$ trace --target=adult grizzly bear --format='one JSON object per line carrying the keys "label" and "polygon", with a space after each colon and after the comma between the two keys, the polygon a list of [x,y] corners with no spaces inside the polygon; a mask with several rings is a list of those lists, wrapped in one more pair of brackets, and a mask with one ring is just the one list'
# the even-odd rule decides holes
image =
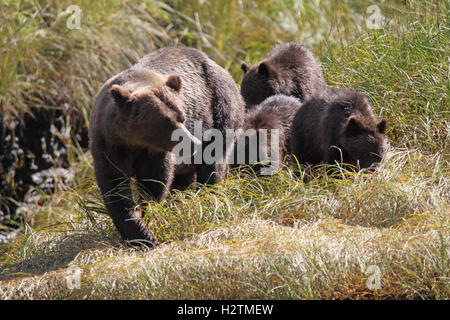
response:
{"label": "adult grizzly bear", "polygon": [[304,103],[298,110],[293,120],[291,131],[291,151],[301,163],[317,164],[323,162],[330,164],[339,163],[350,164],[358,169],[368,168],[381,161],[384,155],[386,139],[385,132],[387,123],[385,119],[380,120],[376,118],[366,97],[362,93],[347,89],[334,89],[333,94],[333,100],[329,102],[321,99],[314,99]]}
{"label": "adult grizzly bear", "polygon": [[[186,176],[195,176],[198,182],[212,184],[223,180],[226,167],[215,162],[211,164],[201,163],[175,166],[171,151],[178,141],[171,141],[172,134],[177,128],[184,132],[186,137],[205,148],[209,142],[200,141],[192,135],[194,131],[194,122],[200,121],[203,130],[214,128],[219,130],[225,135],[225,129],[236,129],[241,127],[245,110],[241,96],[231,76],[203,53],[195,49],[180,47],[170,47],[161,49],[146,56],[133,66],[108,80],[98,94],[91,115],[89,136],[90,140],[90,148],[94,161],[95,174],[106,207],[116,227],[124,240],[133,241],[132,245],[146,244],[153,247],[155,240],[149,232],[139,214],[135,210],[129,178],[134,176],[147,193],[158,201],[164,199],[175,175],[183,175],[183,180],[190,181]],[[230,148],[224,142],[224,149],[229,151]]]}
{"label": "adult grizzly bear", "polygon": [[260,103],[268,97],[277,94],[282,94],[296,97],[302,102],[310,99],[314,97],[320,98],[327,93],[327,86],[322,74],[320,66],[318,62],[310,51],[302,45],[292,42],[278,45],[268,54],[264,60],[254,65],[250,66],[244,62],[241,67],[244,72],[244,76],[241,85],[241,93],[245,101],[247,109]]}
{"label": "adult grizzly bear", "polygon": [[[290,133],[292,121],[297,111],[302,104],[298,99],[290,96],[280,95],[275,95],[268,98],[247,112],[243,127],[244,132],[238,138],[235,144],[234,152],[231,154],[233,157],[233,168],[243,164],[251,165],[255,163],[262,162],[268,158],[279,164],[290,152]],[[278,134],[278,145],[276,150],[278,150],[277,159],[273,157],[272,152],[272,135]],[[261,167],[257,165],[253,168],[257,170]],[[266,134],[266,139],[262,138],[262,134]]]}

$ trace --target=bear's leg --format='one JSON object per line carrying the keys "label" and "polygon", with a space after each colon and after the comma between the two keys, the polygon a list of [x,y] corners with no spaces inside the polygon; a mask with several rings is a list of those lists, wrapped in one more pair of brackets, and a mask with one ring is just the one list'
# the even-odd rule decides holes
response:
{"label": "bear's leg", "polygon": [[[223,153],[221,157],[216,157],[215,150],[212,150],[210,157],[211,156],[215,162],[210,164],[203,163],[195,165],[195,169],[197,174],[197,182],[201,184],[215,184],[221,182],[224,178],[226,173],[227,165],[225,164],[228,155],[227,151],[229,152],[226,145],[224,140],[222,147]],[[212,143],[202,145],[202,154],[205,155],[205,148]],[[225,140],[225,134],[223,139]],[[216,163],[220,161],[222,163]]]}
{"label": "bear's leg", "polygon": [[132,173],[132,160],[131,155],[125,156],[126,151],[119,154],[107,154],[103,152],[93,153],[96,178],[106,207],[115,225],[123,239],[127,241],[135,241],[129,244],[134,246],[138,246],[142,244],[149,246],[153,246],[157,243],[146,227],[138,212],[135,211],[135,204],[132,197],[132,192],[129,179]]}
{"label": "bear's leg", "polygon": [[196,173],[197,172],[193,171],[188,173],[182,174],[176,174],[174,178],[174,180],[172,184],[171,189],[184,190],[195,183],[196,181]]}
{"label": "bear's leg", "polygon": [[227,168],[225,164],[210,164],[212,165],[205,164],[196,165],[197,178],[197,182],[201,184],[215,184],[220,182],[223,181],[226,173]]}
{"label": "bear's leg", "polygon": [[330,146],[325,152],[323,161],[324,163],[333,165],[337,163],[345,163],[345,155],[343,151],[340,147],[334,145],[330,145]]}
{"label": "bear's leg", "polygon": [[166,198],[168,191],[172,185],[174,169],[170,153],[164,152],[150,155],[146,152],[144,152],[135,159],[134,166],[139,185],[143,187],[145,193],[157,201],[160,201]]}
{"label": "bear's leg", "polygon": [[215,166],[214,164],[210,165],[202,164],[198,164],[200,165],[196,165],[197,181],[198,183],[203,184],[213,184],[219,181],[216,173],[215,170]]}

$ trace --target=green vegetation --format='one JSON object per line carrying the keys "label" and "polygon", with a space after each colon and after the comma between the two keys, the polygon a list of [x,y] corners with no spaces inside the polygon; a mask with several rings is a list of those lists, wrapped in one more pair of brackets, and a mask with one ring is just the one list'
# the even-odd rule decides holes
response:
{"label": "green vegetation", "polygon": [[[336,177],[324,174],[323,168],[301,168],[300,176],[293,173],[299,168],[283,168],[277,175],[255,179],[249,172],[230,173],[229,178],[219,185],[174,193],[163,203],[150,202],[142,210],[150,229],[162,244],[154,250],[125,248],[107,216],[95,183],[90,154],[79,148],[72,148],[71,164],[74,172],[73,187],[59,185],[55,194],[41,197],[27,209],[29,213],[22,234],[9,244],[0,244],[0,298],[92,299],[229,299],[258,298],[263,299],[368,298],[449,299],[450,209],[449,140],[450,124],[449,77],[450,1],[402,1],[394,5],[379,5],[386,20],[382,29],[370,30],[365,27],[366,8],[373,2],[338,1],[333,2],[266,1],[262,4],[251,1],[146,1],[122,3],[114,0],[76,2],[82,9],[82,29],[69,31],[61,14],[72,1],[34,1],[7,1],[0,14],[0,42],[2,46],[0,84],[0,93],[3,110],[12,114],[26,109],[28,100],[40,98],[43,105],[60,108],[64,103],[87,119],[95,94],[105,80],[149,51],[165,45],[180,44],[197,47],[230,71],[238,84],[241,78],[240,64],[242,60],[252,63],[262,58],[277,42],[290,41],[304,42],[321,59],[325,76],[330,86],[344,86],[358,88],[370,97],[376,114],[389,119],[389,148],[378,173],[371,175],[342,172]],[[81,288],[70,290],[66,283],[70,265],[82,268]],[[366,284],[373,272],[372,265],[380,269],[381,288],[372,290]]]}

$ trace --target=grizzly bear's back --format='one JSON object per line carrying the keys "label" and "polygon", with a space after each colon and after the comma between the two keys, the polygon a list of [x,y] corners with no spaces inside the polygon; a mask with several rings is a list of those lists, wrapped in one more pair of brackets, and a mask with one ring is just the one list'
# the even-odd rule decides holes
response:
{"label": "grizzly bear's back", "polygon": [[326,83],[322,75],[321,66],[310,50],[299,44],[292,42],[278,45],[269,54],[266,59],[272,63],[279,71],[280,75],[284,78],[287,83],[287,88],[284,90],[290,90],[291,95],[295,96],[302,101],[308,100],[314,97],[319,98],[323,97],[326,92]]}
{"label": "grizzly bear's back", "polygon": [[293,118],[297,110],[301,107],[302,103],[296,98],[284,95],[275,95],[266,99],[262,103],[248,111],[245,118],[244,127],[245,130],[250,129],[280,129],[288,138]]}
{"label": "grizzly bear's back", "polygon": [[[136,70],[142,68],[147,68],[156,71],[163,75],[176,74],[181,78],[182,85],[181,94],[183,98],[184,108],[186,115],[186,126],[192,133],[194,122],[198,120],[203,121],[203,129],[216,128],[220,129],[225,128],[237,128],[241,127],[243,122],[242,115],[244,108],[244,104],[241,95],[229,73],[217,64],[202,52],[195,49],[184,47],[167,47],[151,53],[144,57],[135,65],[130,70]],[[226,97],[229,101],[225,103],[218,101],[218,97]]]}

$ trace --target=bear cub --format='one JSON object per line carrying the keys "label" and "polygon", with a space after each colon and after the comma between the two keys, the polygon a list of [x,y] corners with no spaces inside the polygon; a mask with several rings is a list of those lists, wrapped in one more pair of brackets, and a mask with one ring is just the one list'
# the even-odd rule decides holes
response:
{"label": "bear cub", "polygon": [[[163,200],[177,175],[182,176],[184,181],[190,182],[194,176],[201,183],[215,183],[222,180],[226,169],[220,160],[213,163],[187,163],[175,165],[172,150],[180,141],[172,141],[172,135],[177,129],[188,142],[201,148],[205,148],[209,142],[202,141],[193,135],[195,121],[200,122],[203,129],[213,128],[224,132],[228,129],[236,129],[242,126],[243,120],[241,116],[245,111],[243,100],[231,76],[203,53],[195,49],[179,47],[168,47],[156,51],[142,58],[138,63],[107,81],[98,94],[91,114],[89,134],[91,151],[94,162],[95,175],[107,210],[123,239],[129,241],[131,245],[155,245],[155,240],[146,227],[135,207],[130,181],[130,177],[135,177],[138,183],[147,194],[157,201]],[[224,146],[225,150],[231,150],[232,144]]]}
{"label": "bear cub", "polygon": [[376,118],[368,101],[364,94],[350,89],[334,89],[334,100],[327,102],[321,99],[313,99],[303,104],[294,117],[291,129],[291,150],[301,164],[318,164],[322,162],[329,164],[339,163],[348,164],[357,169],[369,168],[373,171],[373,166],[381,161],[385,153],[386,138],[385,134],[387,122],[385,119],[380,120]]}
{"label": "bear cub", "polygon": [[[233,167],[237,167],[243,164],[250,165],[264,161],[263,157],[266,156],[273,159],[271,152],[272,135],[278,134],[278,156],[276,165],[282,162],[287,155],[290,154],[290,134],[291,124],[297,110],[301,107],[302,103],[297,99],[293,97],[282,95],[275,95],[268,98],[247,112],[243,127],[244,133],[237,138],[233,155]],[[256,172],[261,168],[261,164],[253,166]],[[265,130],[265,141],[262,137],[261,129]]]}
{"label": "bear cub", "polygon": [[243,62],[241,68],[244,72],[243,79],[241,85],[241,93],[246,104],[246,108],[249,109],[253,106],[257,105],[270,96],[277,94],[282,94],[296,97],[302,102],[310,99],[314,97],[320,98],[327,93],[327,86],[322,74],[319,63],[313,55],[311,51],[299,44],[291,42],[278,45],[269,53],[263,61],[251,66]]}

